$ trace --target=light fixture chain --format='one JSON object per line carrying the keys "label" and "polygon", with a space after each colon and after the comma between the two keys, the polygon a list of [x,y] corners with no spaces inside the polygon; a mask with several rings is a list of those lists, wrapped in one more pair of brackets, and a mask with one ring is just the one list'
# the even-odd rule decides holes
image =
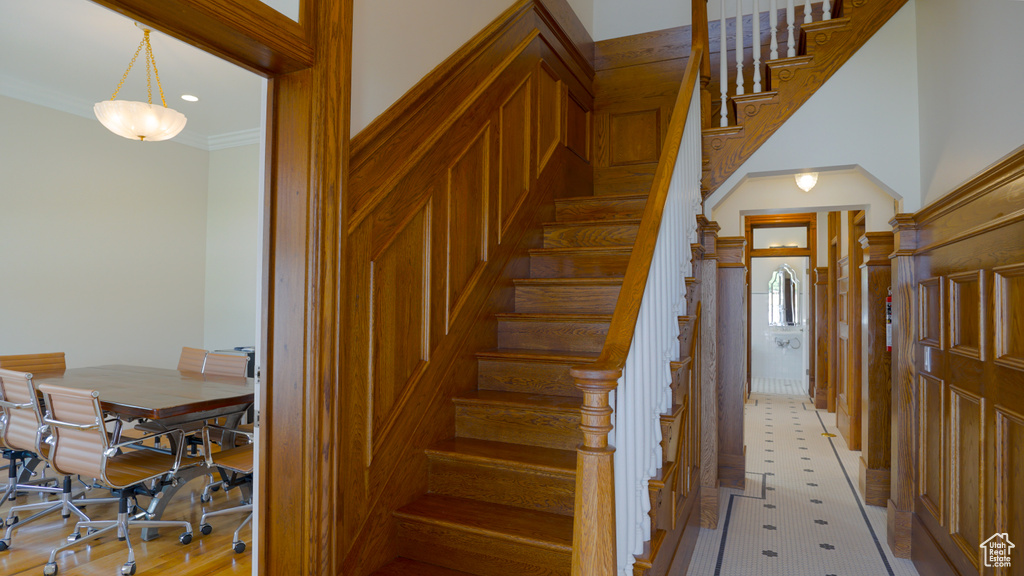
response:
{"label": "light fixture chain", "polygon": [[144,30],[144,41],[146,45],[146,56],[147,78],[147,100],[148,104],[152,105],[151,81],[152,77],[151,72],[151,62],[153,59],[151,46],[149,40],[149,30]]}
{"label": "light fixture chain", "polygon": [[111,98],[111,101],[115,99],[134,64],[139,54],[143,47],[147,43],[145,36],[137,48],[122,78],[114,92]]}
{"label": "light fixture chain", "polygon": [[[147,47],[147,55],[148,59],[147,64],[147,74],[148,72],[150,62],[152,65],[152,69],[158,85],[162,106],[166,108],[167,107],[162,86],[150,43],[149,40],[149,33],[148,29],[145,33],[145,40]],[[149,79],[147,75],[147,87],[150,94],[150,104],[151,102],[151,87],[149,84]]]}

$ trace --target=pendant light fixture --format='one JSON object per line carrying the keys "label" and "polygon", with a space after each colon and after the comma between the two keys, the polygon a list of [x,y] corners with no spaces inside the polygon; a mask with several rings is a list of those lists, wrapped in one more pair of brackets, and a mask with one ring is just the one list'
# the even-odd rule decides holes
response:
{"label": "pendant light fixture", "polygon": [[[170,139],[179,134],[186,124],[186,118],[183,114],[167,107],[150,42],[150,29],[143,28],[144,35],[111,99],[94,104],[94,112],[99,121],[112,132],[123,137],[143,141],[158,141]],[[115,99],[143,47],[145,47],[146,56],[148,103]],[[162,105],[152,104],[151,73],[156,77]]]}

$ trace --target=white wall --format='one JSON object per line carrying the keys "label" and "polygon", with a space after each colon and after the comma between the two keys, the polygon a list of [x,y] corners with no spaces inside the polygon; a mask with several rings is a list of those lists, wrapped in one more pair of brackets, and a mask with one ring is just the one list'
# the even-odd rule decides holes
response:
{"label": "white wall", "polygon": [[894,199],[858,169],[819,173],[818,184],[807,194],[796,186],[793,175],[753,177],[743,180],[732,194],[713,207],[711,218],[721,226],[720,236],[742,236],[744,228],[743,217],[750,214],[776,214],[810,212],[823,212],[846,209],[865,209],[866,231],[892,231],[889,222],[895,214]]}
{"label": "white wall", "polygon": [[919,63],[918,67],[920,118],[921,176],[924,204],[932,203],[1024,143],[1024,115],[1020,102],[1024,89],[1021,59],[1024,52],[1024,2],[1012,0],[989,0],[982,2],[966,2],[962,0],[919,0],[917,11]]}
{"label": "white wall", "polygon": [[138,143],[113,135],[97,122],[0,96],[0,216],[0,354],[66,351],[69,368],[115,362],[173,368],[183,345],[200,345],[203,340],[203,310],[206,240],[206,190],[208,182],[208,153],[172,142]]}
{"label": "white wall", "polygon": [[355,135],[389,107],[426,75],[499,16],[513,4],[512,0],[354,0],[351,124],[351,134]]}
{"label": "white wall", "polygon": [[[690,24],[692,9],[691,3],[684,0],[645,0],[641,2],[634,0],[593,0],[593,14],[594,26],[592,32],[593,39],[597,41],[643,33],[650,31],[666,29]],[[716,7],[711,14],[716,16],[720,13]],[[714,0],[709,5],[709,13],[713,8]]]}
{"label": "white wall", "polygon": [[600,0],[567,0],[570,6],[576,14],[594,41],[595,23],[595,2]]}
{"label": "white wall", "polygon": [[[708,199],[705,206],[716,207],[750,175],[787,173],[836,167],[859,166],[879,184],[903,199],[903,211],[916,211],[920,206],[920,176],[914,168],[920,164],[918,108],[915,0],[910,1],[888,22],[839,70]],[[864,204],[858,197],[849,197],[842,204]]]}
{"label": "white wall", "polygon": [[259,222],[258,209],[259,167],[260,149],[258,145],[248,145],[210,152],[206,228],[205,309],[203,346],[210,350],[255,345],[259,305],[257,291],[259,278],[258,243]]}

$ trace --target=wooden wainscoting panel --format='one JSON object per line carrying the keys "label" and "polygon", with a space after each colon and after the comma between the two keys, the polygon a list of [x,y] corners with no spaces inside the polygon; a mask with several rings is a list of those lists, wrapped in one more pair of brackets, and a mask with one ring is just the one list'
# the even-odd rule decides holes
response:
{"label": "wooden wainscoting panel", "polygon": [[539,174],[544,168],[559,144],[563,141],[564,124],[562,120],[564,113],[565,99],[563,92],[562,83],[554,69],[542,60],[538,64],[538,69],[536,74],[537,82],[537,125],[536,129],[537,141],[537,158],[536,173]]}
{"label": "wooden wainscoting panel", "polygon": [[984,360],[984,330],[985,312],[988,308],[985,292],[983,271],[970,271],[949,276],[949,343],[951,352],[979,360]]}
{"label": "wooden wainscoting panel", "polygon": [[861,345],[860,372],[861,429],[860,488],[866,504],[885,507],[890,495],[891,441],[892,417],[891,363],[892,353],[887,349],[886,322],[887,299],[892,282],[892,269],[890,259],[894,246],[893,232],[867,232],[860,239],[865,258],[861,270]]}
{"label": "wooden wainscoting panel", "polygon": [[949,529],[954,541],[960,548],[963,554],[979,567],[980,544],[987,536],[982,536],[982,528],[985,524],[984,514],[985,490],[984,482],[986,462],[984,456],[984,406],[982,398],[955,386],[950,386],[951,400],[950,461],[951,465]]}
{"label": "wooden wainscoting panel", "polygon": [[488,256],[488,235],[490,187],[490,147],[491,131],[489,123],[449,168],[446,196],[447,226],[445,247],[447,262],[446,313],[446,332],[450,330],[455,317],[465,300],[464,296],[473,286],[479,277]]}
{"label": "wooden wainscoting panel", "polygon": [[994,295],[995,321],[995,362],[1000,365],[1024,371],[1024,263],[995,268]]}
{"label": "wooden wainscoting panel", "polygon": [[1024,534],[1024,515],[1020,514],[1024,507],[1024,485],[1021,481],[1024,476],[1024,415],[1007,411],[997,407],[995,411],[996,431],[995,445],[996,449],[996,467],[995,488],[996,492],[995,531],[1010,534]]}
{"label": "wooden wainscoting panel", "polygon": [[428,286],[430,279],[430,203],[415,213],[402,230],[371,262],[371,292],[373,301],[370,331],[372,335],[370,355],[372,363],[371,384],[372,427],[370,437],[374,442],[381,429],[389,421],[407,386],[428,360],[429,293]]}
{"label": "wooden wainscoting panel", "polygon": [[500,109],[501,143],[499,203],[499,220],[501,227],[499,231],[499,243],[523,201],[531,183],[530,172],[532,75],[524,79],[520,85],[502,105]]}
{"label": "wooden wainscoting panel", "polygon": [[945,345],[944,340],[944,328],[945,292],[942,279],[933,277],[918,282],[919,289],[918,298],[918,312],[917,316],[919,320],[918,331],[920,343],[943,350]]}
{"label": "wooden wainscoting panel", "polygon": [[948,461],[946,446],[948,442],[948,396],[945,382],[930,376],[923,375],[919,377],[918,391],[919,395],[918,406],[918,488],[916,492],[939,525],[946,526]]}
{"label": "wooden wainscoting panel", "polygon": [[657,162],[660,155],[662,124],[660,108],[617,113],[609,113],[608,165],[612,167]]}
{"label": "wooden wainscoting panel", "polygon": [[591,158],[592,143],[591,136],[592,112],[574,97],[571,92],[567,92],[565,137],[565,145],[582,159],[589,162]]}

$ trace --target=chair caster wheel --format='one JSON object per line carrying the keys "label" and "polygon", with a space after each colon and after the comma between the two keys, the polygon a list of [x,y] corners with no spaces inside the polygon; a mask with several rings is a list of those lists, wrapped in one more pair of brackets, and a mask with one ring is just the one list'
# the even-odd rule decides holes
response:
{"label": "chair caster wheel", "polygon": [[77,541],[81,539],[82,535],[80,532],[76,532],[71,534],[66,539],[68,543],[71,543]]}
{"label": "chair caster wheel", "polygon": [[212,531],[212,526],[204,523],[200,525],[200,532],[204,535],[209,535]]}
{"label": "chair caster wheel", "polygon": [[133,576],[136,572],[136,566],[135,562],[129,562],[122,565],[120,571],[123,576]]}
{"label": "chair caster wheel", "polygon": [[243,542],[239,541],[233,543],[233,549],[235,553],[240,553],[244,552],[246,548],[246,544]]}
{"label": "chair caster wheel", "polygon": [[214,486],[211,488],[211,492],[215,492],[220,490],[220,487],[218,486]]}
{"label": "chair caster wheel", "polygon": [[179,537],[179,541],[184,545],[191,543],[193,537],[191,532],[184,532]]}
{"label": "chair caster wheel", "polygon": [[9,542],[5,540],[0,540],[0,552],[5,551],[10,548],[9,547]]}
{"label": "chair caster wheel", "polygon": [[58,567],[56,563],[48,563],[44,565],[43,572],[44,576],[55,576],[58,572]]}
{"label": "chair caster wheel", "polygon": [[208,503],[212,501],[212,495],[210,495],[203,493],[200,497],[200,501],[203,503]]}
{"label": "chair caster wheel", "polygon": [[71,515],[69,514],[62,514],[62,519],[66,519],[70,518]]}

